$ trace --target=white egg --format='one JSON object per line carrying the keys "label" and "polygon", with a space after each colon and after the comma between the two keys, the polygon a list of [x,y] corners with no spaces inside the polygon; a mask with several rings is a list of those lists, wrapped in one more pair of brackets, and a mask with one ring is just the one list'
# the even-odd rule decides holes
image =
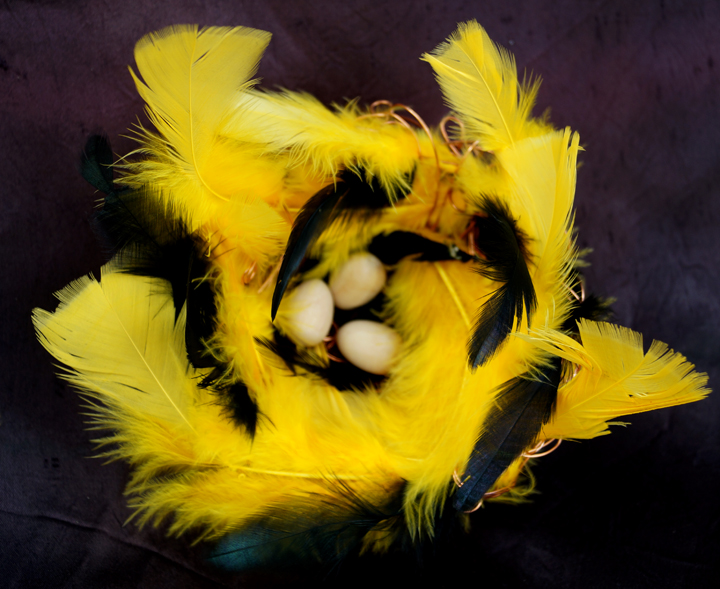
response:
{"label": "white egg", "polygon": [[375,374],[382,375],[387,374],[391,367],[401,343],[401,338],[393,329],[382,323],[365,320],[355,320],[347,323],[338,330],[336,339],[338,348],[348,361],[365,371]]}
{"label": "white egg", "polygon": [[369,253],[360,253],[353,255],[331,275],[329,284],[332,292],[336,307],[344,310],[357,308],[369,302],[383,290],[386,280],[386,272],[381,260]]}
{"label": "white egg", "polygon": [[321,280],[316,279],[302,282],[283,302],[281,325],[289,337],[296,345],[307,346],[313,346],[319,344],[328,334],[332,325],[334,312],[333,297],[326,283]]}

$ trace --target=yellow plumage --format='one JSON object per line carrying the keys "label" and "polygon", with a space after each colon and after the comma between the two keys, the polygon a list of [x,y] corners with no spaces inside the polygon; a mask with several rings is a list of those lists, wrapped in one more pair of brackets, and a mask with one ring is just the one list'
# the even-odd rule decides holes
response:
{"label": "yellow plumage", "polygon": [[430,54],[424,54],[423,59],[430,63],[434,70],[447,101],[455,113],[465,124],[470,135],[477,140],[484,151],[497,151],[514,145],[517,141],[552,130],[540,121],[534,121],[529,118],[539,86],[539,79],[523,85],[518,80],[514,57],[504,49],[494,44],[482,27],[474,20],[460,26],[457,32]]}
{"label": "yellow plumage", "polygon": [[237,104],[237,116],[224,127],[223,134],[237,141],[257,141],[260,137],[269,153],[290,153],[290,167],[306,166],[319,177],[333,177],[343,168],[361,168],[369,178],[377,177],[382,187],[392,194],[405,194],[411,189],[406,176],[411,173],[418,155],[417,141],[412,133],[398,125],[388,125],[387,119],[364,112],[353,103],[331,110],[310,95],[290,92],[273,93],[252,91],[246,93]]}
{"label": "yellow plumage", "polygon": [[32,318],[42,334],[42,344],[70,369],[65,377],[92,398],[121,409],[160,421],[173,427],[194,431],[191,414],[198,401],[197,391],[184,349],[184,321],[175,322],[174,310],[168,299],[168,285],[163,281],[118,273],[110,265],[103,268],[101,283],[90,277],[78,280],[60,293],[60,308],[53,314],[37,309]]}
{"label": "yellow plumage", "polygon": [[674,352],[661,342],[654,341],[647,353],[643,352],[642,336],[632,330],[610,324],[581,320],[579,327],[581,343],[549,330],[540,330],[533,339],[550,352],[561,355],[578,368],[576,376],[560,389],[556,416],[552,422],[545,426],[542,434],[547,438],[586,439],[611,433],[607,426],[619,417],[700,400],[708,393],[706,375],[694,373],[694,368],[682,355]]}
{"label": "yellow plumage", "polygon": [[[157,131],[140,130],[139,158],[124,159],[124,183],[152,188],[146,195],[169,209],[202,244],[202,255],[210,268],[200,280],[212,284],[216,299],[213,336],[204,341],[206,355],[225,367],[217,387],[243,383],[259,419],[253,436],[229,417],[220,392],[202,386],[212,369],[193,367],[184,348],[188,305],[176,310],[168,281],[126,273],[122,258],[105,265],[100,282],[86,277],[60,292],[61,305],[54,314],[37,309],[33,319],[43,345],[68,369],[63,375],[87,396],[94,425],[112,432],[101,440],[107,456],[128,460],[135,468],[127,490],[139,523],[171,517],[173,534],[193,530],[199,538],[221,538],[232,532],[252,534],[259,522],[290,526],[298,534],[314,519],[334,525],[351,497],[358,497],[386,513],[361,533],[364,548],[384,549],[406,529],[412,539],[433,535],[434,522],[455,489],[451,481],[472,466],[474,447],[490,426],[499,387],[521,375],[536,375],[558,357],[565,362],[553,416],[530,442],[597,437],[621,415],[697,400],[706,395],[705,377],[657,342],[645,355],[638,334],[609,324],[581,321],[578,340],[568,335],[568,318],[577,306],[572,212],[579,139],[571,130],[558,131],[529,116],[539,84],[520,85],[512,57],[490,41],[483,29],[471,21],[425,59],[433,66],[444,94],[464,128],[460,152],[388,109],[363,109],[354,104],[329,110],[307,94],[259,92],[249,82],[270,35],[249,29],[178,27],[147,36],[135,47],[140,78],[132,74]],[[283,333],[288,311],[281,306],[275,327],[271,321],[272,285],[299,210],[324,187],[342,185],[349,171],[388,195],[388,205],[371,217],[359,215],[335,219],[307,250],[318,264],[300,270],[300,280],[323,279],[379,237],[401,230],[478,260],[470,239],[472,220],[482,222],[486,196],[501,200],[527,242],[527,266],[537,303],[530,319],[510,320],[512,333],[490,361],[473,370],[467,361],[467,346],[478,309],[502,285],[456,258],[422,261],[408,256],[391,265],[378,320],[393,328],[402,340],[388,377],[379,386],[363,384],[341,391],[327,380],[290,366],[264,343]],[[519,455],[496,480],[493,489],[513,489],[504,499],[522,500],[524,491],[516,483],[527,460]],[[298,351],[321,369],[334,361],[324,344]]]}
{"label": "yellow plumage", "polygon": [[[156,135],[141,128],[139,134],[144,143],[139,152],[154,156],[133,167],[127,181],[160,186],[171,203],[178,207],[180,214],[187,214],[193,230],[215,216],[220,205],[234,195],[237,184],[254,189],[255,193],[270,192],[278,186],[275,177],[283,171],[260,157],[262,146],[229,144],[217,134],[232,114],[235,97],[252,84],[251,78],[271,35],[262,31],[244,28],[213,28],[198,30],[197,26],[169,27],[145,37],[136,45],[135,58],[141,79],[130,69],[139,93],[146,102],[148,116],[160,135]],[[251,178],[242,183],[226,182],[226,174],[239,172]],[[226,164],[221,173],[217,168],[218,160]]]}

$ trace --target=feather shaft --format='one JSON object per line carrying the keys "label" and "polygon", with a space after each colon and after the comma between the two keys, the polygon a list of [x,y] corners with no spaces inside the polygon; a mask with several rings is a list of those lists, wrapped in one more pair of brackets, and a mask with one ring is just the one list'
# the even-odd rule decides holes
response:
{"label": "feather shaft", "polygon": [[447,41],[423,57],[433,68],[447,102],[459,119],[466,124],[470,140],[477,139],[484,151],[495,151],[514,146],[519,139],[538,133],[542,126],[529,120],[530,114],[539,85],[538,81],[522,84],[518,82],[514,58],[504,49],[494,44],[485,31],[477,22],[472,21],[462,25]]}
{"label": "feather shaft", "polygon": [[146,36],[136,45],[135,52],[138,74],[130,70],[139,93],[146,102],[148,115],[159,136],[140,127],[139,136],[143,146],[136,152],[151,157],[129,165],[128,181],[134,185],[161,183],[172,190],[162,194],[164,198],[172,198],[173,204],[181,206],[193,231],[220,202],[228,201],[233,195],[211,177],[214,150],[218,148],[218,137],[224,123],[232,113],[238,94],[250,87],[259,60],[270,39],[270,33],[247,28],[215,27],[200,29],[196,26],[174,26]]}
{"label": "feather shaft", "polygon": [[450,294],[452,299],[455,304],[464,323],[468,329],[472,326],[468,315],[462,303],[459,298],[458,294],[448,276],[440,264],[435,261],[434,265],[437,271]]}

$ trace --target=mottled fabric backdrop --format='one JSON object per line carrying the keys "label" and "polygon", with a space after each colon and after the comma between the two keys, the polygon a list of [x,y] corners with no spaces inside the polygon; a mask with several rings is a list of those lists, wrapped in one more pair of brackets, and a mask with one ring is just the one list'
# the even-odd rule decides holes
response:
{"label": "mottled fabric backdrop", "polygon": [[[720,232],[720,7],[717,2],[520,0],[367,2],[71,1],[5,2],[0,5],[0,246],[2,253],[0,439],[0,585],[12,587],[224,587],[269,586],[315,580],[306,573],[271,571],[239,576],[220,573],[203,563],[202,548],[126,522],[129,515],[122,493],[128,467],[94,458],[77,394],[54,376],[51,360],[35,339],[30,320],[32,307],[55,308],[52,293],[83,274],[97,272],[103,260],[88,221],[98,198],[78,174],[79,155],[89,133],[105,131],[119,154],[134,147],[126,132],[144,109],[128,72],[134,43],[146,33],[172,24],[243,25],[271,31],[274,37],[259,69],[265,86],[309,91],[325,101],[390,99],[413,106],[428,122],[437,123],[446,111],[429,66],[418,57],[445,39],[460,21],[476,18],[495,40],[514,52],[519,66],[544,78],[536,113],[552,106],[552,122],[578,130],[585,149],[578,178],[577,219],[580,246],[594,248],[586,275],[590,290],[617,298],[617,321],[681,351],[718,386],[720,345]],[[627,419],[633,424],[594,441],[565,444],[534,467],[540,493],[526,506],[489,505],[473,515],[470,535],[440,544],[420,562],[409,556],[369,557],[345,563],[330,583],[454,587],[646,587],[719,586],[720,530],[720,393],[703,402]]]}

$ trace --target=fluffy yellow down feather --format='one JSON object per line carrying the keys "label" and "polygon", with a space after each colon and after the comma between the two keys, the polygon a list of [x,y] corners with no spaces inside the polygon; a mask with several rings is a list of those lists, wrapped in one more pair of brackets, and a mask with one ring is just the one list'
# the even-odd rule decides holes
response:
{"label": "fluffy yellow down feather", "polygon": [[[125,183],[152,186],[163,203],[205,240],[213,268],[210,277],[218,294],[217,331],[208,347],[225,360],[248,388],[260,415],[254,440],[224,414],[211,393],[198,385],[205,373],[190,366],[183,347],[184,311],[175,319],[171,293],[165,281],[122,273],[113,261],[103,269],[101,280],[82,279],[59,293],[61,304],[54,314],[37,309],[33,318],[43,345],[66,367],[64,376],[87,397],[94,427],[112,430],[102,441],[107,456],[129,461],[135,469],[127,489],[140,522],[171,517],[173,534],[193,530],[202,538],[217,538],[277,509],[338,500],[337,482],[379,505],[402,490],[403,517],[413,537],[432,534],[433,522],[452,488],[453,474],[464,470],[499,385],[556,355],[564,359],[566,379],[558,391],[556,412],[537,440],[595,437],[621,415],[698,400],[706,394],[705,377],[659,343],[644,355],[638,335],[626,329],[584,320],[580,325],[580,342],[561,331],[571,309],[571,273],[577,258],[571,226],[579,136],[530,117],[538,83],[519,84],[512,56],[492,43],[478,23],[467,23],[426,59],[432,65],[455,116],[464,124],[463,151],[458,154],[442,141],[387,111],[364,110],[355,103],[329,110],[310,96],[290,92],[268,93],[252,88],[252,76],[270,35],[249,29],[174,27],[145,37],[135,48],[139,76],[132,73],[156,131],[140,129],[138,156],[124,159]],[[258,341],[271,338],[271,286],[293,223],[302,204],[346,169],[378,182],[397,201],[370,222],[356,218],[334,224],[311,250],[321,262],[303,278],[322,278],[379,235],[402,229],[468,251],[465,228],[488,193],[504,201],[528,238],[531,276],[538,302],[530,330],[524,319],[492,361],[473,372],[468,366],[466,346],[479,305],[499,286],[459,261],[400,260],[389,278],[382,319],[402,336],[401,350],[383,386],[340,392],[324,380],[292,372]],[[497,482],[495,488],[514,486],[525,462],[518,459]],[[365,544],[383,550],[387,535],[370,533]],[[324,346],[309,351],[321,362],[329,362]]]}

